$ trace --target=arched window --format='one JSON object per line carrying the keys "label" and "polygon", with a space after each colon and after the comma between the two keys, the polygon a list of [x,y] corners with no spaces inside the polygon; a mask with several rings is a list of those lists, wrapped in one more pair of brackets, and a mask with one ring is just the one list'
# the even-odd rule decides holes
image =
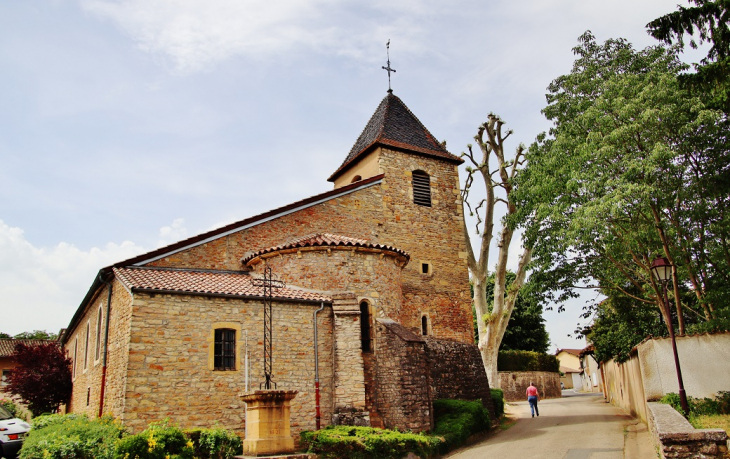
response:
{"label": "arched window", "polygon": [[422,335],[428,335],[428,318],[425,314],[421,317],[421,321]]}
{"label": "arched window", "polygon": [[102,329],[103,313],[101,305],[98,309],[96,327],[96,332],[95,355],[95,361],[100,360],[101,342]]}
{"label": "arched window", "polygon": [[215,370],[236,370],[236,330],[222,328],[220,329],[215,329],[214,348],[214,366]]}
{"label": "arched window", "polygon": [[430,176],[421,170],[412,172],[413,197],[414,203],[422,206],[431,207],[431,199]]}
{"label": "arched window", "polygon": [[371,325],[371,317],[369,305],[366,301],[360,302],[360,316],[361,338],[361,348],[363,352],[372,352]]}

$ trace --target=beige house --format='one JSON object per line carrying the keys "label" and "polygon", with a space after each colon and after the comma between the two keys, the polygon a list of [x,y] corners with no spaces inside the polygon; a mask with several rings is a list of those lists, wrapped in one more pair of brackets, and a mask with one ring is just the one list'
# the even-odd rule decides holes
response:
{"label": "beige house", "polygon": [[[432,425],[431,401],[438,398],[480,399],[491,405],[489,387],[474,340],[458,173],[462,160],[446,150],[396,95],[389,91],[342,163],[329,178],[333,189],[257,216],[251,217],[101,269],[61,339],[73,362],[74,391],[68,411],[92,414],[112,413],[134,432],[143,429],[149,422],[169,417],[183,427],[203,427],[217,424],[244,434],[244,407],[238,395],[248,389],[258,389],[264,381],[264,339],[272,343],[271,377],[277,388],[299,391],[292,403],[292,432],[332,423],[369,425],[423,431]],[[267,292],[260,283],[267,267],[285,285]],[[270,334],[264,334],[264,306],[271,300]]]}
{"label": "beige house", "polygon": [[564,389],[574,389],[581,390],[582,386],[580,356],[581,349],[557,349],[556,356],[560,363],[560,371],[562,375],[560,379]]}

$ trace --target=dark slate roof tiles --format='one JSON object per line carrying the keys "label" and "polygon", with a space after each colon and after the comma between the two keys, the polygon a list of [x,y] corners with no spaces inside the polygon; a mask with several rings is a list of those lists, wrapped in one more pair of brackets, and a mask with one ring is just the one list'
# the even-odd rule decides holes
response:
{"label": "dark slate roof tiles", "polygon": [[374,113],[342,164],[328,180],[333,181],[351,164],[376,145],[390,146],[401,149],[444,159],[457,164],[463,163],[462,159],[450,153],[428,130],[398,97],[390,93],[381,101]]}

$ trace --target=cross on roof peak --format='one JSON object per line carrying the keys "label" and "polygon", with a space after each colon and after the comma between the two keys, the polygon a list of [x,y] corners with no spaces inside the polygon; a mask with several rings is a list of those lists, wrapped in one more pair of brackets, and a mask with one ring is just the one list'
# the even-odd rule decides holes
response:
{"label": "cross on roof peak", "polygon": [[387,92],[392,94],[391,83],[391,77],[390,73],[393,72],[395,74],[396,70],[390,67],[389,52],[389,48],[390,40],[386,43],[387,57],[387,66],[382,66],[382,69],[386,70],[388,72],[388,76],[389,88]]}

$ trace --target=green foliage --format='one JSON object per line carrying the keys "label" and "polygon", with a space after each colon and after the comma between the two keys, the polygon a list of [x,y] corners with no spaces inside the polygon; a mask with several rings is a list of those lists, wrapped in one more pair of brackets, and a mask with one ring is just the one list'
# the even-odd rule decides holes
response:
{"label": "green foliage", "polygon": [[18,334],[13,337],[15,339],[43,340],[58,340],[58,334],[48,332],[44,330],[35,330],[30,332],[23,332]]}
{"label": "green foliage", "polygon": [[337,459],[341,458],[362,459],[400,459],[411,451],[423,458],[433,456],[442,440],[438,438],[422,434],[404,433],[396,431],[366,427],[338,426],[330,426],[318,431],[304,431],[300,435],[302,445],[308,452],[317,454],[320,459]]}
{"label": "green foliage", "polygon": [[501,418],[504,414],[504,406],[505,404],[503,391],[500,389],[490,389],[491,393],[491,398],[494,406],[495,414],[497,418]]}
{"label": "green foliage", "polygon": [[528,351],[499,351],[497,366],[499,371],[538,371],[559,372],[560,365],[558,360],[555,356],[543,353]]}
{"label": "green foliage", "polygon": [[730,130],[725,113],[707,108],[703,101],[681,87],[677,76],[687,68],[678,58],[678,50],[656,47],[634,50],[626,40],[609,40],[600,45],[588,31],[573,50],[577,57],[571,73],[556,78],[549,86],[548,105],[542,112],[554,124],[549,133],[540,135],[527,154],[528,165],[517,178],[516,205],[528,218],[525,231],[527,243],[534,247],[530,282],[538,290],[548,290],[547,300],[558,303],[576,295],[577,288],[596,287],[610,297],[617,292],[634,298],[637,303],[649,308],[658,307],[660,288],[651,277],[650,266],[654,257],[660,254],[673,260],[682,289],[687,285],[698,295],[692,303],[679,298],[681,306],[710,321],[721,306],[730,304],[730,261],[725,254],[730,240],[729,194],[730,152],[725,146]]}
{"label": "green foliage", "polygon": [[7,391],[19,396],[27,404],[30,411],[35,415],[55,412],[61,404],[66,403],[70,397],[72,389],[71,370],[71,360],[56,342],[50,342],[40,344],[28,345],[22,342],[18,342],[11,357],[17,364],[8,378]]}
{"label": "green foliage", "polygon": [[716,310],[714,318],[706,322],[701,322],[693,324],[687,327],[687,333],[692,334],[710,333],[719,332],[730,331],[730,308],[725,308]]}
{"label": "green foliage", "polygon": [[193,459],[194,445],[192,441],[187,438],[182,430],[168,420],[158,422],[149,424],[148,428],[139,434],[125,437],[118,444],[115,459]]}
{"label": "green foliage", "polygon": [[242,442],[240,437],[232,432],[221,428],[216,428],[212,429],[202,429],[186,430],[185,435],[194,443],[194,457],[197,459],[229,459],[236,455],[242,454]]}
{"label": "green foliage", "polygon": [[[726,415],[730,414],[730,392],[726,391],[721,391],[713,398],[700,398],[687,397],[688,406],[690,411],[689,415],[690,423],[696,417],[700,416],[721,415]],[[669,404],[678,412],[682,413],[680,398],[677,393],[668,393],[659,400],[660,403]]]}
{"label": "green foliage", "polygon": [[33,427],[25,441],[20,453],[19,459],[64,459],[68,458],[83,459],[114,459],[116,443],[123,433],[123,427],[112,418],[106,417],[91,421],[85,416],[69,415],[40,416],[34,420]]}
{"label": "green foliage", "polygon": [[444,453],[457,447],[462,445],[470,435],[489,429],[489,414],[480,401],[444,400],[435,400],[434,405],[435,426],[433,434],[437,436],[443,437],[444,441],[440,446],[440,452]]}
{"label": "green foliage", "polygon": [[4,408],[6,410],[14,417],[18,417],[19,415],[19,409],[15,403],[11,400],[9,399],[0,399],[0,407]]}

